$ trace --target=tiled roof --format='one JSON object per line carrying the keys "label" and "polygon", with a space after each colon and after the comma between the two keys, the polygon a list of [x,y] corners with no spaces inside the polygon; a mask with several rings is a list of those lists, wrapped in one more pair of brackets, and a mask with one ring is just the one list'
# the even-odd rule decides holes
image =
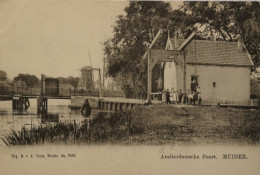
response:
{"label": "tiled roof", "polygon": [[214,41],[202,40],[191,40],[184,49],[186,51],[186,61],[187,63],[200,64],[206,64],[223,65],[244,66],[252,66],[252,63],[250,58],[245,49],[243,51],[239,51],[237,42]]}

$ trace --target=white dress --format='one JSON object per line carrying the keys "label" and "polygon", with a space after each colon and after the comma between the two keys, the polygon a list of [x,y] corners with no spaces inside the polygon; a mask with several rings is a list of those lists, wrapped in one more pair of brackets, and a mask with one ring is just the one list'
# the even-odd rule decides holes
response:
{"label": "white dress", "polygon": [[176,102],[177,96],[177,95],[174,91],[171,95],[171,97],[170,101],[172,102]]}

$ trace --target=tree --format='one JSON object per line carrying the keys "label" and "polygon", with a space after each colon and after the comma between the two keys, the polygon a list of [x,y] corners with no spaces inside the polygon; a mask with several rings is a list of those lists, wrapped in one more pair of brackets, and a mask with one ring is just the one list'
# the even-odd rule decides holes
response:
{"label": "tree", "polygon": [[0,81],[4,81],[8,80],[7,73],[4,71],[0,70]]}
{"label": "tree", "polygon": [[[117,83],[122,85],[122,89],[127,93],[136,94],[143,94],[146,92],[147,70],[147,63],[142,62],[142,57],[149,45],[152,41],[160,28],[167,28],[168,23],[171,10],[169,3],[161,2],[152,2],[130,1],[129,6],[125,8],[126,16],[120,15],[114,27],[114,34],[113,38],[108,40],[104,42],[104,54],[106,55],[107,63],[106,71],[107,75],[112,76],[117,82]],[[165,47],[165,44],[159,41],[155,47],[161,48]]]}
{"label": "tree", "polygon": [[71,76],[67,78],[68,83],[72,85],[72,86],[76,88],[78,86],[79,78],[76,78]]}
{"label": "tree", "polygon": [[249,53],[252,57],[253,62],[254,62],[256,66],[260,64],[258,51],[259,47],[259,39],[260,35],[259,30],[259,15],[260,3],[258,2],[205,2],[185,1],[182,8],[185,13],[190,16],[194,19],[193,24],[187,24],[193,26],[197,24],[204,27],[204,33],[210,34],[211,39],[216,36],[216,33],[220,35],[224,41],[232,41],[237,40],[239,34],[241,35],[244,41],[246,47]]}
{"label": "tree", "polygon": [[78,77],[74,77],[70,76],[66,78],[62,77],[58,77],[59,82],[65,84],[69,84],[73,86],[75,89],[78,85],[79,79]]}
{"label": "tree", "polygon": [[244,34],[244,38],[245,44],[249,52],[256,67],[260,65],[260,57],[259,53],[260,49],[259,41],[260,37],[260,26],[259,21],[258,21],[255,19],[249,19],[245,21],[243,25],[245,31]]}
{"label": "tree", "polygon": [[38,78],[34,75],[26,74],[18,74],[18,76],[14,77],[14,81],[17,82],[20,80],[25,82],[28,87],[33,87],[39,85],[39,81],[40,82]]}
{"label": "tree", "polygon": [[[113,77],[126,93],[142,94],[146,93],[147,81],[147,62],[142,61],[142,57],[149,45],[151,43],[159,29],[165,29],[163,35],[155,44],[153,48],[164,48],[166,43],[167,34],[167,30],[171,30],[170,34],[173,38],[175,30],[181,30],[183,38],[187,38],[193,31],[199,27],[203,30],[200,38],[205,39],[211,39],[215,38],[227,41],[235,41],[240,34],[244,41],[246,47],[253,60],[256,65],[260,64],[259,57],[259,2],[202,2],[186,1],[180,9],[175,10],[171,10],[169,3],[165,2],[151,2],[131,1],[125,9],[126,15],[119,15],[114,27],[114,36],[104,42],[104,52],[107,61],[106,74]],[[153,90],[156,85],[155,83],[159,76],[160,67],[156,66],[153,72]],[[154,75],[155,71],[158,73]]]}

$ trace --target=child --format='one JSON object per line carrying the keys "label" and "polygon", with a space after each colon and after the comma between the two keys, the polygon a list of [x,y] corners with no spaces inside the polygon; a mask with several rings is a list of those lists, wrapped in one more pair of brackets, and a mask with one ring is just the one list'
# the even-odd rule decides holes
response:
{"label": "child", "polygon": [[186,95],[186,103],[188,106],[189,102],[189,98],[190,90],[188,88]]}
{"label": "child", "polygon": [[201,92],[199,92],[198,95],[198,106],[200,106],[202,101]]}
{"label": "child", "polygon": [[188,96],[189,101],[189,105],[191,105],[193,100],[193,93],[191,91]]}
{"label": "child", "polygon": [[176,91],[176,99],[175,97],[176,104],[179,104],[179,91]]}
{"label": "child", "polygon": [[172,93],[172,101],[174,105],[176,102],[176,92],[174,90]]}
{"label": "child", "polygon": [[166,103],[166,91],[164,89],[162,92],[162,103]]}

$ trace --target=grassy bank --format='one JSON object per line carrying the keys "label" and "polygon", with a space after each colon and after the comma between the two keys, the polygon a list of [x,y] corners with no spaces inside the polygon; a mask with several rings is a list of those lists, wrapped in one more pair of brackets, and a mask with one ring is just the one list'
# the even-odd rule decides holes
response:
{"label": "grassy bank", "polygon": [[144,132],[142,135],[134,136],[131,141],[145,144],[222,144],[224,143],[228,144],[232,143],[241,144],[255,144],[259,143],[260,129],[260,111],[244,109],[224,108],[220,108],[216,106],[204,107],[184,107],[180,108],[169,106],[154,106],[150,107],[136,109],[133,113],[134,116],[142,116],[140,120],[140,125],[144,127]]}
{"label": "grassy bank", "polygon": [[156,145],[173,144],[221,144],[225,143],[230,144],[234,143],[239,144],[259,144],[260,122],[259,111],[243,109],[221,108],[215,106],[207,107],[179,107],[159,105],[144,107],[137,107],[130,111],[113,115],[108,119],[101,113],[88,124],[84,123],[76,123],[62,122],[52,125],[34,127],[31,131],[27,131],[23,127],[20,132],[12,131],[7,137],[3,138],[4,142],[8,145],[43,144],[44,143],[66,143],[89,144],[121,144],[125,145],[134,144]]}

